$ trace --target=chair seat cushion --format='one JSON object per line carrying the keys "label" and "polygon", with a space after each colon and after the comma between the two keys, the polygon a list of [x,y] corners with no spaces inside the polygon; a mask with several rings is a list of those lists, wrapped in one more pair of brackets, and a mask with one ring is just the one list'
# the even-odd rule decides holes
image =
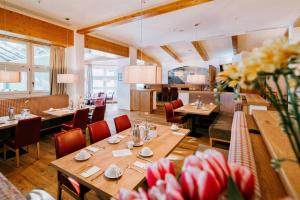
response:
{"label": "chair seat cushion", "polygon": [[231,130],[233,118],[233,114],[232,113],[224,112],[219,112],[219,113],[216,118],[210,126],[209,129],[209,136],[212,138],[220,139],[221,140],[230,141],[231,135]]}
{"label": "chair seat cushion", "polygon": [[61,173],[59,173],[58,176],[59,182],[78,195],[80,195],[80,193],[85,193],[89,191],[90,189],[84,186],[79,183],[74,179],[70,177],[68,177]]}
{"label": "chair seat cushion", "polygon": [[71,122],[67,122],[63,124],[62,123],[62,128],[65,130],[69,130],[73,129],[73,123]]}

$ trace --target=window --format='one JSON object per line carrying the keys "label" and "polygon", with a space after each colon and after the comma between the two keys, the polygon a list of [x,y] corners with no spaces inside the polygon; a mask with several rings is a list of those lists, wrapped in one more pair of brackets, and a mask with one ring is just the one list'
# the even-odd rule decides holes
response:
{"label": "window", "polygon": [[48,94],[50,90],[50,46],[36,45],[28,42],[18,41],[7,39],[0,39],[0,70],[18,71],[21,72],[21,83],[0,83],[0,93],[28,93],[26,94],[35,93],[43,93]]}

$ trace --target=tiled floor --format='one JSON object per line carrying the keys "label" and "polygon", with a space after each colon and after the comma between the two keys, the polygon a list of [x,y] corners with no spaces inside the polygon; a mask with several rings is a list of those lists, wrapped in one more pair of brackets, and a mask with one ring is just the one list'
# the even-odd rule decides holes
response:
{"label": "tiled floor", "polygon": [[[55,152],[52,134],[41,134],[40,151],[40,160],[35,160],[35,146],[30,147],[28,154],[21,156],[20,161],[20,167],[16,169],[14,158],[4,162],[0,157],[0,170],[21,192],[25,194],[35,188],[43,188],[56,198],[57,191],[56,170],[49,165],[50,162],[55,159]],[[177,168],[179,167],[185,157],[192,154],[197,148],[199,144],[208,144],[208,138],[204,137],[200,138],[186,137],[170,155],[169,158],[175,161]],[[108,104],[105,117],[109,124],[111,131],[115,132],[113,120],[114,117],[122,114],[128,114],[131,120],[140,119],[144,119],[146,118],[145,114],[140,112],[131,112],[123,110],[119,110],[117,104]],[[152,123],[167,124],[165,121],[165,116],[161,114],[151,114],[146,117]],[[92,192],[86,196],[86,199],[96,199],[95,194]],[[63,199],[72,199],[67,193],[63,193]]]}

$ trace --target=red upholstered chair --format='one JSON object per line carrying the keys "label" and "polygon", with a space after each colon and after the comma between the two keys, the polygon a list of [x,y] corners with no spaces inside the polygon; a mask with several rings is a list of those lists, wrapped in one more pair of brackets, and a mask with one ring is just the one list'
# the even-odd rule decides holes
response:
{"label": "red upholstered chair", "polygon": [[96,106],[93,112],[91,117],[89,118],[89,122],[92,123],[93,123],[104,120],[104,118],[106,107],[107,106],[104,105],[100,106]]}
{"label": "red upholstered chair", "polygon": [[79,128],[83,130],[85,130],[87,126],[88,121],[88,117],[89,109],[87,108],[85,109],[81,109],[76,111],[74,115],[73,120],[72,122],[69,122],[62,124],[62,128],[65,130],[70,130],[75,128]]}
{"label": "red upholstered chair", "polygon": [[105,99],[97,99],[94,103],[95,106],[103,106],[107,103],[105,103]]}
{"label": "red upholstered chair", "polygon": [[184,106],[183,101],[180,99],[176,100],[178,101],[179,108],[180,107]]}
{"label": "red upholstered chair", "polygon": [[177,109],[177,108],[181,107],[179,102],[177,100],[173,100],[172,102],[171,100],[171,103],[173,107],[173,109]]}
{"label": "red upholstered chair", "polygon": [[167,87],[162,87],[161,93],[162,101],[168,101],[169,99],[169,88]]}
{"label": "red upholstered chair", "polygon": [[127,115],[124,115],[114,118],[115,128],[116,126],[116,132],[119,133],[127,129],[131,128],[131,124],[129,119]]}
{"label": "red upholstered chair", "polygon": [[14,137],[11,138],[5,141],[4,142],[4,160],[6,160],[6,151],[8,147],[10,149],[16,152],[16,166],[19,167],[19,149],[22,147],[27,146],[32,144],[36,144],[37,148],[37,159],[39,159],[39,143],[40,135],[41,121],[41,117],[34,117],[36,118],[24,119],[19,121],[16,127]]}
{"label": "red upholstered chair", "polygon": [[[73,129],[69,131],[59,133],[54,136],[55,143],[56,157],[57,159],[67,155],[83,148],[87,145],[86,144],[85,138],[80,128],[76,128],[78,129]],[[60,172],[58,172],[58,194],[57,199],[61,200],[61,195],[62,189],[63,189],[75,198],[78,199],[84,199],[84,196],[90,189],[80,184],[74,179]]]}
{"label": "red upholstered chair", "polygon": [[99,121],[95,123],[89,124],[88,127],[90,138],[90,143],[93,144],[106,138],[110,137],[111,135],[109,127],[106,121],[104,119],[103,121]]}
{"label": "red upholstered chair", "polygon": [[170,90],[170,100],[176,100],[178,97],[178,88],[174,87],[171,87]]}
{"label": "red upholstered chair", "polygon": [[167,122],[180,124],[184,124],[186,121],[186,117],[181,115],[174,115],[173,108],[172,104],[171,103],[167,103],[165,104],[166,118]]}

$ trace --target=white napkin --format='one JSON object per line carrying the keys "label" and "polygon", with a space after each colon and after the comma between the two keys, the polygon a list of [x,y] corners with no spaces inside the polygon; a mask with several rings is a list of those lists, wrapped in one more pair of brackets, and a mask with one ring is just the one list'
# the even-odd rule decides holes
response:
{"label": "white napkin", "polygon": [[120,139],[124,139],[126,136],[125,135],[117,134],[116,137],[118,137]]}
{"label": "white napkin", "polygon": [[99,148],[91,146],[87,146],[89,147],[86,147],[86,149],[94,153],[100,150],[99,149]]}
{"label": "white napkin", "polygon": [[139,168],[147,170],[145,169],[147,169],[150,164],[151,166],[151,163],[146,163],[138,161],[136,161],[136,163],[135,161],[133,165]]}
{"label": "white napkin", "polygon": [[100,172],[100,168],[96,166],[94,166],[90,168],[80,174],[82,177],[86,178],[98,172],[99,170]]}
{"label": "white napkin", "polygon": [[180,136],[184,136],[185,134],[184,133],[176,132],[172,132],[173,135]]}
{"label": "white napkin", "polygon": [[132,152],[128,149],[123,149],[119,150],[116,150],[112,151],[113,156],[116,157],[121,157],[128,156],[132,155]]}

